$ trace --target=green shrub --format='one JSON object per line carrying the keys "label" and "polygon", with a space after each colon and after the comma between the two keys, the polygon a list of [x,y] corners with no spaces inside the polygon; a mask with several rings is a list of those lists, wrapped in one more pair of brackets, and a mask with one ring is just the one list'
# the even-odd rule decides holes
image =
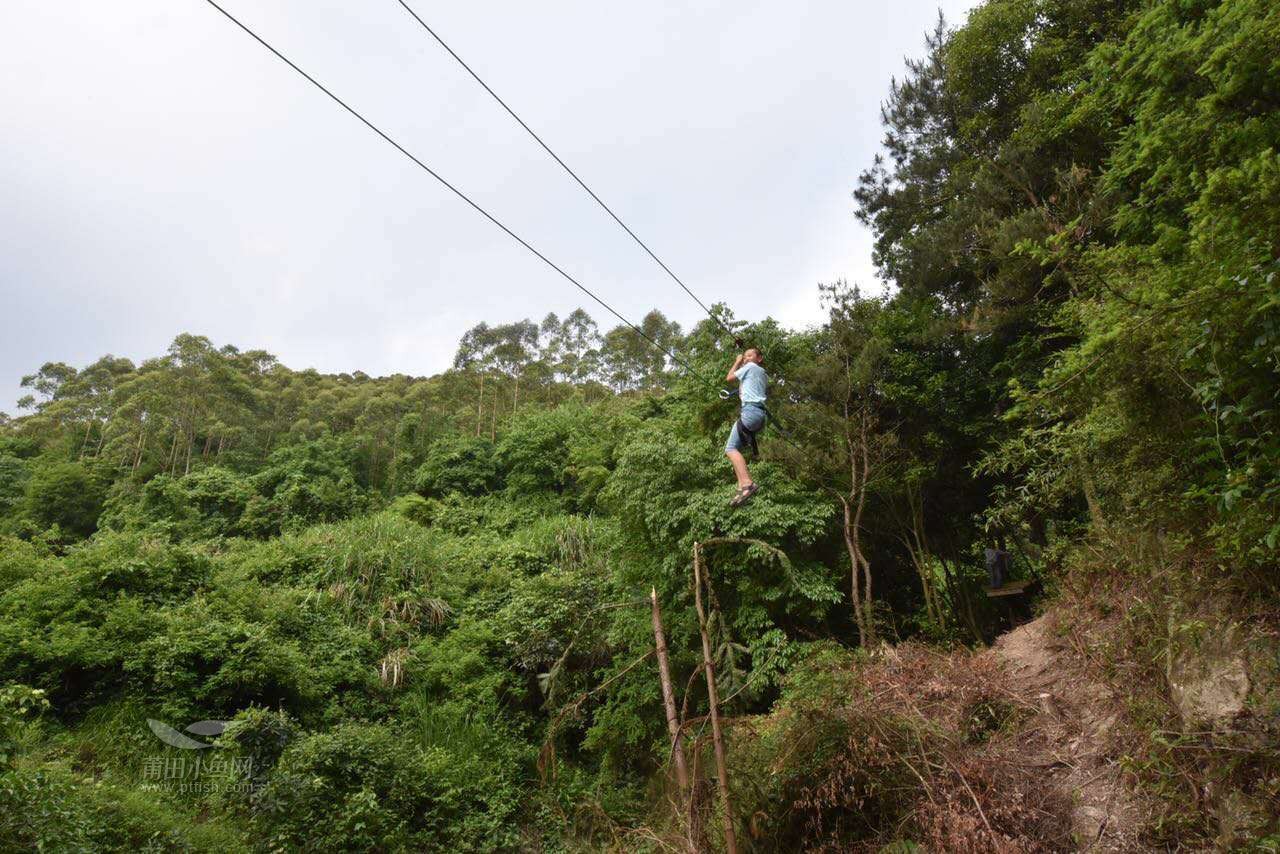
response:
{"label": "green shrub", "polygon": [[0,837],[9,851],[39,851],[44,850],[85,851],[102,850],[96,843],[97,818],[93,805],[77,788],[66,773],[50,773],[43,770],[9,769],[0,774]]}
{"label": "green shrub", "polygon": [[31,577],[39,572],[43,564],[50,559],[49,550],[40,543],[22,540],[12,536],[0,535],[0,596],[7,589],[21,581]]}
{"label": "green shrub", "polygon": [[79,463],[65,462],[36,467],[26,483],[25,498],[27,514],[36,522],[46,528],[57,526],[63,531],[85,538],[94,532],[105,496],[105,489],[101,480],[87,467]]}
{"label": "green shrub", "polygon": [[266,624],[237,618],[204,599],[195,598],[182,605],[162,611],[156,633],[122,653],[124,671],[146,688],[153,700],[170,717],[227,717],[252,704],[286,707],[302,715],[319,709],[325,682],[318,678],[295,638],[280,637]]}
{"label": "green shrub", "polygon": [[479,758],[460,756],[441,747],[419,748],[411,739],[381,725],[345,724],[298,740],[287,748],[259,799],[253,827],[264,844],[274,847],[332,851],[404,850],[450,850],[497,851],[514,847],[518,839],[514,821],[519,794],[493,776]]}
{"label": "green shrub", "polygon": [[483,438],[455,434],[443,438],[432,444],[423,463],[414,474],[414,489],[425,497],[438,497],[456,493],[464,495],[480,495],[493,489],[497,483],[497,467],[492,443]]}
{"label": "green shrub", "polygon": [[525,674],[541,679],[544,696],[550,705],[586,687],[584,680],[609,656],[604,634],[608,624],[608,612],[593,610],[605,603],[602,596],[605,580],[597,575],[579,570],[556,567],[534,576],[517,580],[509,600],[492,619],[495,631],[502,640],[510,659],[510,666]]}
{"label": "green shrub", "polygon": [[[155,708],[144,704],[135,696],[112,699],[93,705],[72,726],[55,732],[51,740],[55,755],[74,757],[78,770],[143,782],[145,761],[165,749],[146,722],[160,713]],[[173,720],[179,728],[189,722]]]}
{"label": "green shrub", "polygon": [[379,602],[383,597],[404,593],[424,593],[438,573],[436,562],[436,539],[433,533],[393,512],[384,512],[331,525],[315,526],[295,538],[303,544],[318,546],[318,558],[310,575],[304,579],[317,588],[326,589],[344,603],[366,605]]}
{"label": "green shrub", "polygon": [[70,772],[56,765],[30,769],[12,769],[0,774],[0,838],[6,851],[108,852],[131,851],[162,852],[221,852],[246,849],[246,840],[234,827],[187,814],[151,792],[109,784],[81,784]]}
{"label": "green shrub", "polygon": [[782,698],[750,736],[735,741],[730,755],[736,808],[755,814],[759,820],[753,823],[761,843],[769,850],[847,850],[863,846],[900,827],[920,793],[911,767],[933,758],[938,746],[923,725],[896,709],[879,706],[859,682],[855,656],[830,643],[816,643],[790,675]]}
{"label": "green shrub", "polygon": [[26,484],[30,474],[28,464],[23,460],[13,455],[0,453],[0,516],[6,515],[14,508],[19,505],[25,493]]}
{"label": "green shrub", "polygon": [[33,734],[33,722],[51,706],[44,691],[19,684],[11,684],[0,687],[0,767],[7,766],[18,751],[22,750]]}
{"label": "green shrub", "polygon": [[430,499],[426,499],[415,493],[409,493],[396,498],[389,508],[390,511],[423,526],[429,526],[433,520],[437,503]]}
{"label": "green shrub", "polygon": [[0,455],[15,457],[22,460],[29,460],[37,456],[40,452],[40,441],[33,436],[27,436],[12,434],[2,434],[0,438]]}
{"label": "green shrub", "polygon": [[609,421],[601,418],[600,411],[576,403],[563,405],[551,410],[522,412],[509,426],[497,445],[495,455],[499,470],[503,472],[508,491],[516,494],[547,493],[564,496],[572,508],[583,510],[593,507],[597,495],[608,479],[608,466],[617,437]]}
{"label": "green shrub", "polygon": [[110,694],[123,683],[120,665],[131,650],[158,630],[157,606],[184,600],[208,582],[210,566],[208,559],[196,551],[135,532],[124,534],[104,534],[73,549],[63,560],[42,562],[33,574],[0,593],[0,670],[48,691],[57,705]]}
{"label": "green shrub", "polygon": [[237,714],[228,724],[217,744],[231,760],[235,770],[229,774],[221,799],[225,803],[237,808],[254,808],[261,792],[284,751],[300,734],[296,721],[285,711],[252,706]]}
{"label": "green shrub", "polygon": [[[420,641],[413,648],[413,668],[410,674],[410,684],[417,687],[434,700],[453,699],[470,708],[496,713],[503,708],[521,708],[538,695],[527,674],[521,674],[511,667],[507,648],[488,621],[466,620],[443,637]],[[530,704],[535,708],[540,702]]]}
{"label": "green shrub", "polygon": [[240,520],[254,495],[254,489],[249,480],[234,472],[218,466],[210,466],[179,478],[160,475],[147,482],[142,490],[136,516],[138,521],[144,525],[156,522],[167,522],[176,538],[206,538],[232,535],[240,532]]}
{"label": "green shrub", "polygon": [[282,448],[272,453],[265,466],[250,479],[257,494],[247,501],[239,526],[242,532],[255,536],[269,536],[282,530],[298,528],[312,523],[337,521],[355,514],[368,506],[368,494],[356,481],[357,451],[352,441],[327,438]]}
{"label": "green shrub", "polygon": [[207,586],[211,576],[212,565],[209,557],[194,547],[174,544],[139,532],[120,533],[106,533],[71,551],[64,560],[65,567],[76,579],[80,594],[87,599],[109,599],[122,594],[134,596],[155,604],[185,601],[192,593]]}

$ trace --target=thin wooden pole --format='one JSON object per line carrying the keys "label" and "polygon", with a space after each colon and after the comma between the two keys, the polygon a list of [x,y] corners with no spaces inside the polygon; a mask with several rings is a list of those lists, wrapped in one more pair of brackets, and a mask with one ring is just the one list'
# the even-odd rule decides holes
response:
{"label": "thin wooden pole", "polygon": [[695,604],[698,616],[702,643],[715,757],[722,798],[724,834],[727,854],[738,854],[729,789],[727,766],[718,710],[719,701],[716,685],[713,658],[702,601],[701,545],[695,541],[693,549],[693,566],[695,585]]}
{"label": "thin wooden pole", "polygon": [[651,587],[651,610],[659,674],[668,727],[671,738],[671,750],[674,760],[677,780],[682,796],[688,792],[689,780],[684,754],[680,727],[671,680],[667,645],[662,624],[656,589]]}

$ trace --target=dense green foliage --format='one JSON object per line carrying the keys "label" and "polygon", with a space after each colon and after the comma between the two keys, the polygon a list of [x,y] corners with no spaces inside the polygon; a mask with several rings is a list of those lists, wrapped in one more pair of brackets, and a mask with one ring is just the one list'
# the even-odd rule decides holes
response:
{"label": "dense green foliage", "polygon": [[[1007,537],[1020,575],[1034,574],[1053,589],[1078,544],[1107,530],[1164,531],[1260,591],[1280,545],[1280,8],[1263,0],[986,0],[958,30],[939,26],[885,103],[886,153],[861,176],[855,194],[888,289],[879,297],[837,282],[824,288],[827,323],[802,331],[720,317],[763,348],[787,436],[770,427],[752,471],[763,488],[748,509],[733,511],[722,445],[732,406],[621,326],[602,335],[585,312],[470,330],[451,371],[429,378],[292,371],[271,356],[181,334],[165,355],[137,365],[109,355],[82,369],[51,361],[25,380],[27,413],[0,422],[0,833],[12,846],[97,850],[507,850],[601,846],[653,818],[670,752],[652,652],[648,591],[658,591],[677,690],[690,719],[707,713],[689,563],[695,541],[726,538],[709,556],[711,637],[726,712],[775,715],[776,727],[738,761],[786,768],[746,796],[770,839],[810,838],[823,819],[794,811],[813,769],[839,767],[849,787],[832,802],[864,806],[873,820],[840,825],[839,844],[886,843],[909,831],[911,768],[889,760],[873,774],[843,755],[862,740],[857,719],[826,717],[808,755],[786,765],[790,713],[815,713],[846,686],[826,676],[847,647],[914,635],[942,643],[983,643],[1004,619],[982,594],[982,549]],[[646,335],[683,351],[702,376],[719,377],[735,355],[709,320],[686,332],[655,311],[643,320]],[[149,718],[179,731],[195,721],[230,721],[214,747],[169,747],[148,729]],[[877,737],[906,743],[916,736],[891,721]],[[1211,833],[1207,819],[1179,827],[1190,838]]]}

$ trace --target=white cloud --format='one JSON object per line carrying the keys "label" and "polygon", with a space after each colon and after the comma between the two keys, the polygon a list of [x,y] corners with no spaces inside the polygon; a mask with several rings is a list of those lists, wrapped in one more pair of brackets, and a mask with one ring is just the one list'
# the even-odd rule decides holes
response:
{"label": "white cloud", "polygon": [[[12,409],[19,377],[48,359],[84,363],[108,352],[137,359],[158,354],[179,331],[200,332],[222,343],[270,349],[292,366],[375,374],[436,371],[448,366],[458,337],[471,324],[587,308],[607,327],[608,315],[328,101],[204,3],[8,0],[0,29],[0,246],[0,409]],[[853,217],[849,192],[879,144],[878,106],[905,56],[918,54],[937,12],[933,0],[878,4],[840,2],[623,4],[482,2],[431,6],[419,0],[419,11],[707,302],[728,301],[741,318],[775,315],[796,326],[817,320],[816,283],[840,278],[870,282],[869,238]],[[688,326],[700,312],[391,0],[227,0],[231,10],[630,317],[656,306]],[[953,20],[969,0],[947,0]]]}

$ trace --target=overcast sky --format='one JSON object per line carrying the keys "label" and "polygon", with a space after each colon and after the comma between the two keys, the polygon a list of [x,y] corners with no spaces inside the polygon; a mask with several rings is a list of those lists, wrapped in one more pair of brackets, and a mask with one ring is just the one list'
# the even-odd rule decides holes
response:
{"label": "overcast sky", "polygon": [[[459,336],[470,327],[586,308],[605,329],[614,325],[604,312],[309,85],[201,0],[5,0],[0,9],[0,410],[14,411],[20,377],[48,360],[83,365],[107,353],[139,360],[160,354],[181,331],[207,335],[218,345],[268,349],[293,368],[426,375],[448,367]],[[880,144],[879,105],[907,55],[918,56],[940,6],[950,23],[961,22],[971,0],[608,3],[562,0],[448,3],[409,0],[418,12],[559,153],[706,302],[726,301],[742,319],[774,316],[795,327],[818,320],[816,284],[841,278],[873,285],[869,236],[853,217],[852,188]],[[656,267],[393,0],[224,0],[226,8],[633,320],[655,306],[687,326],[700,318],[698,306]]]}

